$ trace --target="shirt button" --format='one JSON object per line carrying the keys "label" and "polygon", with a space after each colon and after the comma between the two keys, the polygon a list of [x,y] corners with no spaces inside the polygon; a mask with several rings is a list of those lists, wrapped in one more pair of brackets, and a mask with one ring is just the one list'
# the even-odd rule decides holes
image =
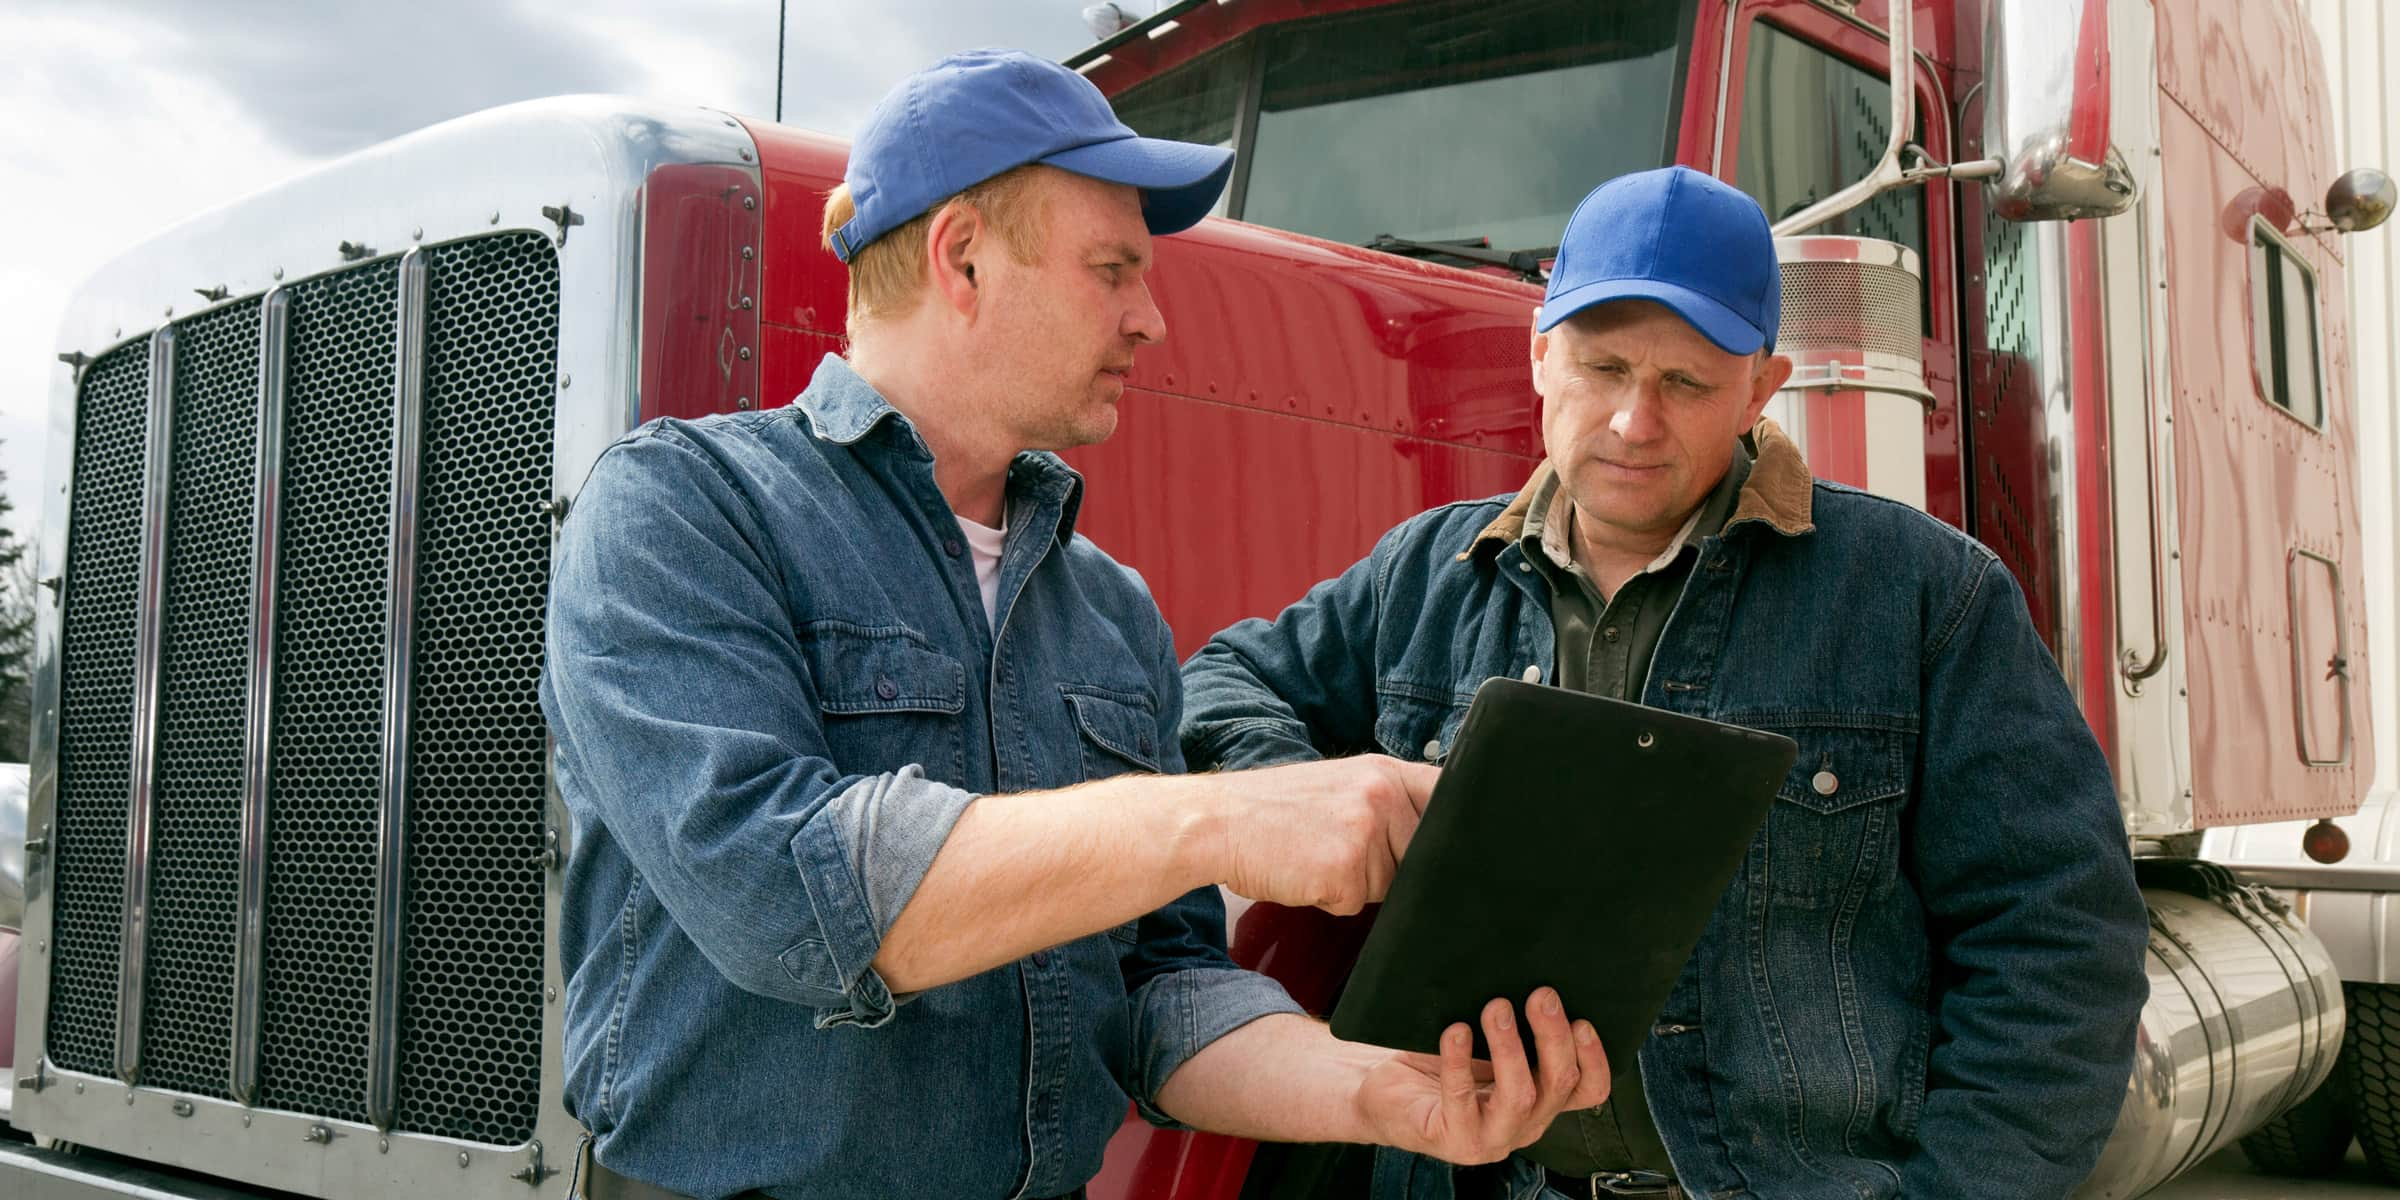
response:
{"label": "shirt button", "polygon": [[887,701],[895,699],[899,692],[898,685],[887,676],[878,678],[876,685],[876,692],[879,697]]}
{"label": "shirt button", "polygon": [[1541,668],[1536,664],[1526,666],[1521,676],[1524,681],[1530,683],[1539,683],[1542,675]]}
{"label": "shirt button", "polygon": [[944,541],[943,546],[945,553],[949,556],[955,558],[961,555],[963,548],[961,542],[956,538],[949,538]]}
{"label": "shirt button", "polygon": [[1819,770],[1812,779],[1812,788],[1821,796],[1832,796],[1839,788],[1839,779],[1831,770]]}
{"label": "shirt button", "polygon": [[1532,564],[1528,561],[1520,561],[1517,565],[1519,570],[1525,572],[1529,572],[1533,569]]}
{"label": "shirt button", "polygon": [[1425,743],[1422,752],[1423,759],[1430,762],[1437,759],[1441,756],[1443,747],[1440,739],[1433,739]]}
{"label": "shirt button", "polygon": [[1607,642],[1614,643],[1619,640],[1619,628],[1614,626],[1604,627],[1603,633],[1603,637]]}

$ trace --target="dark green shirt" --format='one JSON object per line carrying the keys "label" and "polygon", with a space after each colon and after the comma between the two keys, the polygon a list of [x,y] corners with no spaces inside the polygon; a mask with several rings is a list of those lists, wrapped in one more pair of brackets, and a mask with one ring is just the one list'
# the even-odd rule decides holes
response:
{"label": "dark green shirt", "polygon": [[1748,453],[1737,446],[1728,470],[1665,552],[1621,585],[1614,596],[1605,596],[1581,565],[1573,563],[1573,506],[1562,497],[1557,475],[1546,476],[1530,501],[1521,537],[1525,554],[1551,586],[1557,657],[1556,685],[1638,703],[1655,650],[1689,573],[1699,541],[1720,531],[1735,507],[1752,465]]}
{"label": "dark green shirt", "polygon": [[[1680,597],[1701,540],[1723,530],[1753,465],[1748,451],[1737,445],[1727,472],[1663,553],[1608,596],[1573,558],[1573,506],[1562,494],[1556,473],[1547,475],[1530,498],[1520,539],[1525,557],[1550,585],[1556,639],[1556,685],[1639,704],[1652,660],[1668,619]],[[1565,1114],[1524,1154],[1552,1171],[1575,1175],[1634,1169],[1672,1173],[1669,1162],[1643,1162],[1619,1131],[1621,1118],[1649,1123],[1638,1069],[1614,1079],[1611,1100],[1597,1109]]]}

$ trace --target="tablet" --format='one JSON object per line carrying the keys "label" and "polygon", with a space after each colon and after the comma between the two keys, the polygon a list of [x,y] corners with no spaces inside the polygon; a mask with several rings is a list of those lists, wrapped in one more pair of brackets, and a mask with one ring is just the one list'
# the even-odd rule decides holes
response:
{"label": "tablet", "polygon": [[1624,1078],[1797,755],[1786,737],[1544,685],[1495,678],[1479,687],[1445,767],[1330,1021],[1336,1037],[1403,1050],[1437,1054],[1440,1032],[1459,1021],[1476,1030],[1476,1056],[1488,1057],[1477,1017],[1492,997],[1517,1005],[1529,1057],[1533,1040],[1522,1018],[1522,1001],[1540,985],[1556,988],[1570,1017],[1592,1022],[1615,1072]]}

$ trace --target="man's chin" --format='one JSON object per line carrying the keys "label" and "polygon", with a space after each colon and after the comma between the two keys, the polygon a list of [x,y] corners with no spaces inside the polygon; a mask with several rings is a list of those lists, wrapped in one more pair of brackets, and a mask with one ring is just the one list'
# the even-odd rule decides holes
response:
{"label": "man's chin", "polygon": [[1103,442],[1115,433],[1120,417],[1114,402],[1108,402],[1060,422],[1035,439],[1025,448],[1035,450],[1061,451]]}

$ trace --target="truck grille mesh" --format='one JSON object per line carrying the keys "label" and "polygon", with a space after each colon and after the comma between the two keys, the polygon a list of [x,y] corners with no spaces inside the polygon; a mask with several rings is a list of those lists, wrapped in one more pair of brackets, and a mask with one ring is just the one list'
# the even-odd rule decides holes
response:
{"label": "truck grille mesh", "polygon": [[141,1081],[146,1085],[214,1095],[227,1095],[239,876],[239,820],[245,746],[261,304],[254,298],[192,319],[178,329],[164,608],[159,742],[153,812],[151,922],[148,939]]}
{"label": "truck grille mesh", "polygon": [[295,286],[288,335],[274,745],[271,755],[259,1085],[263,1105],[364,1122],[375,854],[379,805],[390,465],[397,309],[397,262],[386,260]]}
{"label": "truck grille mesh", "polygon": [[[532,1137],[541,1095],[547,736],[536,700],[548,572],[559,279],[555,251],[541,234],[507,233],[429,248],[419,542],[397,1130],[512,1146]],[[268,807],[258,1102],[260,1106],[364,1123],[382,762],[398,262],[387,258],[290,286],[273,744]],[[142,1085],[228,1096],[249,654],[261,304],[256,297],[183,321],[177,330],[175,410]],[[137,340],[93,364],[79,394],[65,595],[48,1056],[63,1069],[114,1074],[148,366],[148,345]]]}
{"label": "truck grille mesh", "polygon": [[430,250],[412,742],[409,886],[398,1128],[507,1145],[531,1138],[539,1099],[544,879],[541,861],[546,793],[546,728],[538,704],[543,612],[549,576],[551,457],[558,309],[558,260],[545,238],[520,233]]}
{"label": "truck grille mesh", "polygon": [[64,1069],[113,1076],[132,723],[132,692],[149,354],[146,340],[136,340],[96,360],[84,378],[78,404],[63,610],[62,683],[54,841],[56,848],[48,1056]]}

